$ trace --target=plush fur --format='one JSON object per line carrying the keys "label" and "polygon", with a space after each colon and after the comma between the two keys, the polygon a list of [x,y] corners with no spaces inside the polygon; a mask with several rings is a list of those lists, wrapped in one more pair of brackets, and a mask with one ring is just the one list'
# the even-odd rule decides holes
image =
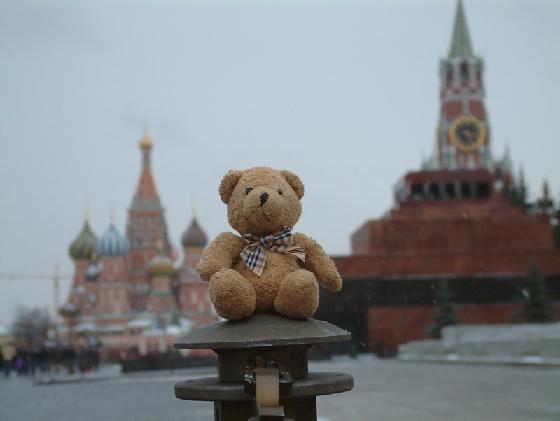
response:
{"label": "plush fur", "polygon": [[[256,312],[274,312],[287,317],[298,319],[310,318],[318,308],[319,296],[318,282],[333,292],[342,288],[342,280],[333,262],[317,242],[303,234],[294,234],[294,245],[303,248],[305,252],[305,262],[298,260],[294,255],[266,250],[266,265],[260,277],[251,271],[240,257],[241,252],[247,244],[242,237],[229,232],[220,234],[212,241],[203,254],[197,268],[203,280],[210,282],[209,287],[212,302],[221,317],[231,320],[241,320]],[[219,189],[220,198],[227,206],[229,223],[241,235],[249,233],[259,237],[274,233],[287,226],[291,228],[297,223],[302,212],[301,199],[304,194],[304,185],[297,175],[289,171],[260,167],[256,167],[242,171],[232,170],[223,177]],[[260,199],[264,192],[268,195],[265,203]]]}

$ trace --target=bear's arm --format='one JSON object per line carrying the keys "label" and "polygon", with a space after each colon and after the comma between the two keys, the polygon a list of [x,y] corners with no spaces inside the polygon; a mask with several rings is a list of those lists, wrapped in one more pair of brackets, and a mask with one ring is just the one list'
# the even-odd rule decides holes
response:
{"label": "bear's arm", "polygon": [[197,266],[197,270],[203,280],[209,282],[212,276],[221,269],[230,269],[234,263],[246,244],[242,238],[230,232],[225,232],[218,235],[209,245],[204,251]]}
{"label": "bear's arm", "polygon": [[314,273],[319,283],[331,291],[339,291],[342,287],[342,280],[340,275],[338,272],[334,263],[318,243],[310,237],[300,233],[296,233],[294,236],[294,245],[298,246],[304,249],[305,253],[305,262],[301,262],[301,265],[306,269]]}

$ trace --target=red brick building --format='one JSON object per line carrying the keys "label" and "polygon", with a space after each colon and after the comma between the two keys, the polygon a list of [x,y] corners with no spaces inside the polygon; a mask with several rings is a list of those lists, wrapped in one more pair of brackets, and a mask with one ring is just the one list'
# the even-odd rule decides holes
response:
{"label": "red brick building", "polygon": [[[537,265],[547,277],[550,294],[560,300],[560,250],[556,247],[549,215],[529,214],[507,200],[504,193],[512,181],[509,150],[501,160],[494,160],[491,151],[491,132],[484,103],[483,61],[473,53],[461,1],[458,1],[448,58],[440,60],[440,114],[433,155],[424,163],[422,170],[409,172],[395,186],[395,205],[383,218],[366,222],[353,233],[351,239],[351,255],[335,258],[336,264],[345,281],[342,293],[335,297],[324,291],[319,316],[351,329],[355,340],[368,349],[382,349],[390,353],[401,343],[426,337],[436,311],[435,292],[445,280],[454,296],[460,323],[509,323],[520,316],[519,285],[532,265]],[[555,308],[560,318],[560,304]]]}

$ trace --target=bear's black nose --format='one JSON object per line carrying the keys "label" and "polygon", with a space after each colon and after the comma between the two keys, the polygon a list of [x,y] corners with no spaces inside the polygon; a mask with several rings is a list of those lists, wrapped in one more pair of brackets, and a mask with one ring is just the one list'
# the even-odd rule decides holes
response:
{"label": "bear's black nose", "polygon": [[267,201],[269,196],[268,193],[265,192],[260,195],[260,202],[261,206],[265,204]]}

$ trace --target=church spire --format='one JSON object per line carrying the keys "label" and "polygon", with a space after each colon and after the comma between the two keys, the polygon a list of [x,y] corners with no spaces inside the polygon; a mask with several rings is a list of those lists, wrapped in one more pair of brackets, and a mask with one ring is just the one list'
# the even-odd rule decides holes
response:
{"label": "church spire", "polygon": [[153,147],[153,143],[145,128],[143,135],[139,142],[139,146],[142,153],[142,165],[140,177],[128,214],[127,227],[127,236],[130,245],[129,256],[129,268],[130,282],[138,287],[130,292],[131,305],[134,310],[142,310],[146,308],[149,290],[149,278],[147,270],[148,264],[154,256],[159,254],[157,241],[161,239],[166,255],[171,250],[164,213],[156,187],[151,168],[151,154]]}
{"label": "church spire", "polygon": [[462,0],[457,0],[455,20],[454,23],[452,38],[449,50],[449,58],[456,57],[468,57],[473,55],[470,37],[465,15],[463,9]]}
{"label": "church spire", "polygon": [[144,132],[142,137],[139,142],[139,145],[142,151],[143,157],[143,165],[145,166],[149,166],[150,164],[150,156],[151,150],[153,146],[153,143],[148,133],[148,131],[147,126],[144,126]]}
{"label": "church spire", "polygon": [[154,209],[160,208],[160,202],[151,170],[151,153],[153,146],[153,142],[149,135],[146,127],[144,127],[144,132],[142,137],[138,143],[142,153],[142,169],[140,179],[133,200],[132,208],[144,208],[148,207]]}

